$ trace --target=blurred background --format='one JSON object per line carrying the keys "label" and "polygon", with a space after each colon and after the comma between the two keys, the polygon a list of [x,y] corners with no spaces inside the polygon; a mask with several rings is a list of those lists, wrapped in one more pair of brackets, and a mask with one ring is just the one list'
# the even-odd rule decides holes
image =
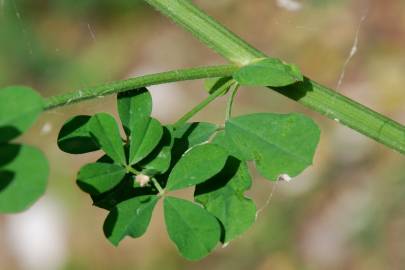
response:
{"label": "blurred background", "polygon": [[[51,172],[46,195],[24,214],[0,216],[0,269],[44,270],[131,269],[234,269],[280,270],[299,269],[405,269],[405,161],[404,157],[353,131],[321,116],[265,88],[245,88],[240,91],[235,104],[235,114],[258,112],[301,112],[314,118],[323,131],[313,166],[291,182],[274,184],[255,175],[253,189],[248,193],[262,209],[255,224],[243,236],[199,262],[188,262],[181,258],[166,233],[160,204],[154,214],[148,232],[140,239],[126,239],[115,249],[103,236],[102,225],[107,213],[103,210],[92,207],[90,198],[75,185],[75,174],[82,165],[95,159],[99,154],[72,156],[62,152],[56,146],[57,134],[64,121],[76,114],[90,114],[105,111],[115,114],[115,96],[110,96],[45,112],[35,126],[19,140],[42,148],[51,162]],[[0,0],[0,87],[16,84],[27,85],[37,89],[46,97],[106,82],[169,69],[226,63],[222,59],[191,36],[139,0],[53,0]],[[197,0],[196,4],[256,47],[271,55],[299,65],[306,75],[404,124],[405,120],[405,49],[405,1],[293,0]],[[151,87],[154,100],[154,115],[164,123],[172,123],[206,96],[201,80]],[[219,99],[194,119],[219,123],[223,122],[225,99]]]}

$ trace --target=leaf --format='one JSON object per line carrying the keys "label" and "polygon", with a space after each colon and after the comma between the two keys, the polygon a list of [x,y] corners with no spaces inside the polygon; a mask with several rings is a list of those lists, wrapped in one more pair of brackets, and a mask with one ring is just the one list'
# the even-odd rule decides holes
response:
{"label": "leaf", "polygon": [[145,233],[150,222],[153,210],[160,197],[147,195],[145,196],[139,196],[123,202],[117,205],[108,215],[103,226],[104,234],[113,245],[117,246],[124,237],[128,235],[134,238],[142,236]]}
{"label": "leaf", "polygon": [[77,182],[78,185],[83,191],[92,195],[98,195],[102,193],[106,192],[112,189],[120,183],[123,179],[126,173],[125,168],[114,164],[104,163],[91,163],[82,167],[78,173]]}
{"label": "leaf", "polygon": [[154,148],[158,145],[161,138],[163,134],[163,128],[158,120],[152,118],[148,118],[147,122],[145,122],[143,126],[139,128],[133,130],[131,134],[130,149],[130,157],[129,161],[130,165],[132,165],[140,161],[153,151]]}
{"label": "leaf", "polygon": [[91,134],[96,140],[98,144],[107,155],[119,164],[125,165],[126,163],[122,139],[120,135],[119,130],[114,118],[110,115],[105,113],[97,113],[90,119],[89,124]]}
{"label": "leaf", "polygon": [[41,96],[37,92],[30,88],[21,86],[13,86],[0,89],[0,142],[7,142],[17,137],[27,130],[36,120],[43,110],[44,102]]}
{"label": "leaf", "polygon": [[163,135],[161,140],[158,145],[146,158],[142,160],[140,164],[137,164],[142,168],[142,172],[148,175],[152,176],[156,174],[162,174],[166,172],[170,168],[171,160],[171,152],[174,140],[172,133],[172,129],[168,127],[164,127],[163,131]]}
{"label": "leaf", "polygon": [[152,98],[149,92],[146,88],[141,88],[118,94],[118,111],[126,133],[130,138],[130,151],[129,164],[132,165],[138,162],[147,156],[158,144],[163,134],[163,130],[159,121],[150,117],[152,110]]}
{"label": "leaf", "polygon": [[172,149],[172,160],[171,165],[174,166],[184,153],[186,151],[190,148],[196,145],[201,144],[208,141],[211,136],[218,130],[218,126],[214,124],[205,122],[196,122],[192,123],[188,123],[179,128],[175,129],[173,134],[174,138],[174,141]]}
{"label": "leaf", "polygon": [[217,174],[224,166],[228,157],[228,153],[222,147],[212,144],[201,144],[189,149],[182,157],[174,167],[169,176],[167,186],[167,190],[171,191],[189,187],[203,182]]}
{"label": "leaf", "polygon": [[306,168],[312,164],[313,157],[320,137],[320,131],[317,125],[309,118],[303,115],[297,114],[286,114],[286,115],[267,113],[259,113],[231,118],[226,124],[225,131],[227,136],[232,139],[234,144],[247,160],[254,160],[257,168],[261,175],[270,180],[276,180],[281,175],[287,174],[291,177],[296,176]]}
{"label": "leaf", "polygon": [[164,201],[164,215],[167,231],[170,238],[175,244],[182,256],[190,260],[198,260],[208,255],[215,247],[219,241],[221,229],[219,223],[215,217],[199,206],[191,202],[182,199],[171,197],[166,197]]}
{"label": "leaf", "polygon": [[149,92],[146,88],[140,88],[117,94],[117,105],[120,118],[127,136],[130,136],[131,132],[141,129],[142,123],[149,121],[150,116],[152,111],[152,98]]}
{"label": "leaf", "polygon": [[249,86],[264,86],[277,87],[284,86],[292,84],[296,82],[303,81],[303,76],[301,72],[297,66],[292,64],[287,64],[278,59],[272,58],[265,58],[251,64],[244,66],[234,73],[233,77],[239,84]]}
{"label": "leaf", "polygon": [[92,116],[84,115],[80,115],[72,118],[66,121],[59,133],[57,142],[60,149],[65,152],[72,154],[79,154],[86,153],[94,151],[99,150],[99,147],[91,135],[90,132],[89,122]]}
{"label": "leaf", "polygon": [[179,128],[174,131],[174,136],[177,140],[181,140],[185,142],[187,146],[186,150],[191,147],[205,142],[218,130],[218,126],[214,124],[205,122],[196,122],[192,123],[188,123]]}
{"label": "leaf", "polygon": [[141,188],[139,187],[134,187],[134,179],[132,175],[127,174],[119,184],[112,189],[104,193],[98,195],[94,195],[90,194],[93,201],[93,205],[103,209],[110,210],[118,204],[122,202],[139,196],[146,195],[154,195],[157,193],[150,187],[146,186]]}
{"label": "leaf", "polygon": [[4,144],[0,146],[0,162],[1,166],[0,171],[0,212],[7,213],[13,213],[20,212],[27,209],[44,194],[46,188],[49,169],[46,157],[37,149],[31,146],[12,144]]}
{"label": "leaf", "polygon": [[221,77],[217,78],[210,78],[205,80],[204,82],[204,86],[206,90],[210,95],[217,92],[223,92],[222,96],[223,95],[226,95],[233,83],[235,83],[235,82],[232,77]]}
{"label": "leaf", "polygon": [[212,143],[220,146],[224,148],[228,151],[228,154],[241,160],[248,160],[249,158],[245,156],[244,155],[233,142],[225,132],[226,131],[221,131],[216,134],[216,135],[212,141]]}
{"label": "leaf", "polygon": [[222,243],[227,243],[244,233],[255,221],[256,215],[256,206],[252,200],[244,196],[244,192],[251,188],[251,177],[246,162],[242,162],[235,158],[230,157],[227,162],[223,170],[218,174],[206,182],[196,186],[195,197],[196,201],[202,204],[206,209],[220,220],[224,229],[224,233],[221,238]]}

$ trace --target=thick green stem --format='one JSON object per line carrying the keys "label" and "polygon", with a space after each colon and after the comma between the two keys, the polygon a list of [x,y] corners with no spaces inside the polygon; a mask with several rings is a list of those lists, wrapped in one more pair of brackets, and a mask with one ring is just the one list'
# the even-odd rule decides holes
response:
{"label": "thick green stem", "polygon": [[[405,127],[398,123],[340,94],[309,79],[302,83],[296,84],[292,86],[276,89],[275,90],[283,95],[292,99],[332,119],[357,131],[389,147],[402,153],[405,153]],[[263,53],[257,50],[221,25],[198,8],[190,0],[144,0],[158,10],[189,31],[201,41],[230,61],[239,65],[244,65],[258,58],[265,57]]]}
{"label": "thick green stem", "polygon": [[142,76],[126,80],[113,82],[94,87],[91,87],[60,95],[54,96],[45,100],[45,109],[47,110],[81,101],[98,97],[102,97],[107,95],[126,91],[142,87],[172,82],[207,78],[222,77],[229,77],[239,68],[234,65],[219,65],[221,66],[202,67],[177,70]]}

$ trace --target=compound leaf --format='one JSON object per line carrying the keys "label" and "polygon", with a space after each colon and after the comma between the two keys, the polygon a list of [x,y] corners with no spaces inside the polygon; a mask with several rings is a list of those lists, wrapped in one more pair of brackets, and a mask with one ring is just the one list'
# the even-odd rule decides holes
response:
{"label": "compound leaf", "polygon": [[0,142],[7,142],[17,137],[27,130],[36,120],[43,110],[44,102],[41,96],[35,91],[29,87],[17,86],[5,87],[7,88],[0,89]]}
{"label": "compound leaf", "polygon": [[167,185],[167,190],[176,190],[192,186],[203,182],[217,174],[224,166],[228,157],[227,151],[223,148],[217,145],[206,143],[208,144],[201,144],[189,149],[176,164],[170,174]]}
{"label": "compound leaf", "polygon": [[124,237],[128,235],[134,238],[142,236],[145,233],[150,222],[153,210],[160,197],[153,195],[142,196],[136,197],[120,203],[110,212],[105,221],[103,228],[105,235],[113,245],[117,246]]}
{"label": "compound leaf", "polygon": [[313,157],[320,137],[320,131],[317,125],[309,118],[303,115],[297,114],[286,114],[286,115],[267,113],[259,113],[231,118],[226,124],[225,131],[227,136],[232,139],[233,143],[247,160],[254,160],[257,168],[261,175],[270,180],[277,180],[279,176],[287,174],[291,177],[296,176],[306,168],[312,164]]}
{"label": "compound leaf", "polygon": [[91,163],[86,165],[81,168],[78,174],[77,181],[78,186],[84,191],[92,195],[98,195],[102,193],[106,192],[112,189],[120,183],[123,179],[126,173],[126,169],[121,166],[115,164],[105,163],[101,163]]}
{"label": "compound leaf", "polygon": [[233,77],[239,84],[249,86],[262,86],[279,87],[288,85],[292,84],[296,82],[303,81],[303,76],[300,70],[296,65],[290,64],[285,63],[278,59],[272,58],[265,58],[258,61],[248,65],[244,66],[234,73]]}
{"label": "compound leaf", "polygon": [[182,256],[190,260],[198,260],[208,255],[216,246],[220,238],[221,228],[217,219],[203,208],[191,202],[182,199],[171,197],[166,197],[164,201],[164,215],[167,231],[171,240],[174,242]]}
{"label": "compound leaf", "polygon": [[206,209],[220,220],[223,226],[224,230],[221,240],[223,243],[227,243],[243,233],[254,223],[256,215],[256,206],[252,200],[244,196],[244,192],[251,188],[251,177],[246,162],[242,162],[235,158],[230,157],[227,162],[223,170],[218,174],[206,182],[196,186],[195,197],[196,201],[202,204]]}
{"label": "compound leaf", "polygon": [[66,153],[75,154],[79,154],[86,153],[94,151],[99,150],[99,147],[91,135],[90,132],[89,122],[92,116],[84,115],[80,115],[72,118],[66,121],[59,133],[57,142],[60,149]]}
{"label": "compound leaf", "polygon": [[46,188],[49,168],[47,159],[42,152],[35,148],[30,146],[13,144],[2,144],[0,148],[0,212],[7,213],[11,213],[20,212],[28,208],[44,194]]}
{"label": "compound leaf", "polygon": [[105,153],[117,163],[120,164],[125,165],[126,161],[123,144],[116,121],[111,115],[104,113],[95,114],[90,120],[89,125],[91,134],[95,139]]}

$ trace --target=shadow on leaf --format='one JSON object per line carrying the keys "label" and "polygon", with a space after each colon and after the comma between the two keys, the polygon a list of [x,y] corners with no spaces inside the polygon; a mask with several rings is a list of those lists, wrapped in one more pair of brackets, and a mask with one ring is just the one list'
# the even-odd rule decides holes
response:
{"label": "shadow on leaf", "polygon": [[1,172],[0,170],[0,192],[1,192],[7,188],[7,186],[9,186],[13,180],[15,175],[15,173],[11,171],[6,170],[2,170]]}
{"label": "shadow on leaf", "polygon": [[0,167],[4,166],[13,161],[18,155],[21,149],[21,146],[17,144],[2,144],[4,145],[0,145]]}
{"label": "shadow on leaf", "polygon": [[12,126],[1,126],[0,129],[0,142],[7,142],[21,135],[21,131]]}

